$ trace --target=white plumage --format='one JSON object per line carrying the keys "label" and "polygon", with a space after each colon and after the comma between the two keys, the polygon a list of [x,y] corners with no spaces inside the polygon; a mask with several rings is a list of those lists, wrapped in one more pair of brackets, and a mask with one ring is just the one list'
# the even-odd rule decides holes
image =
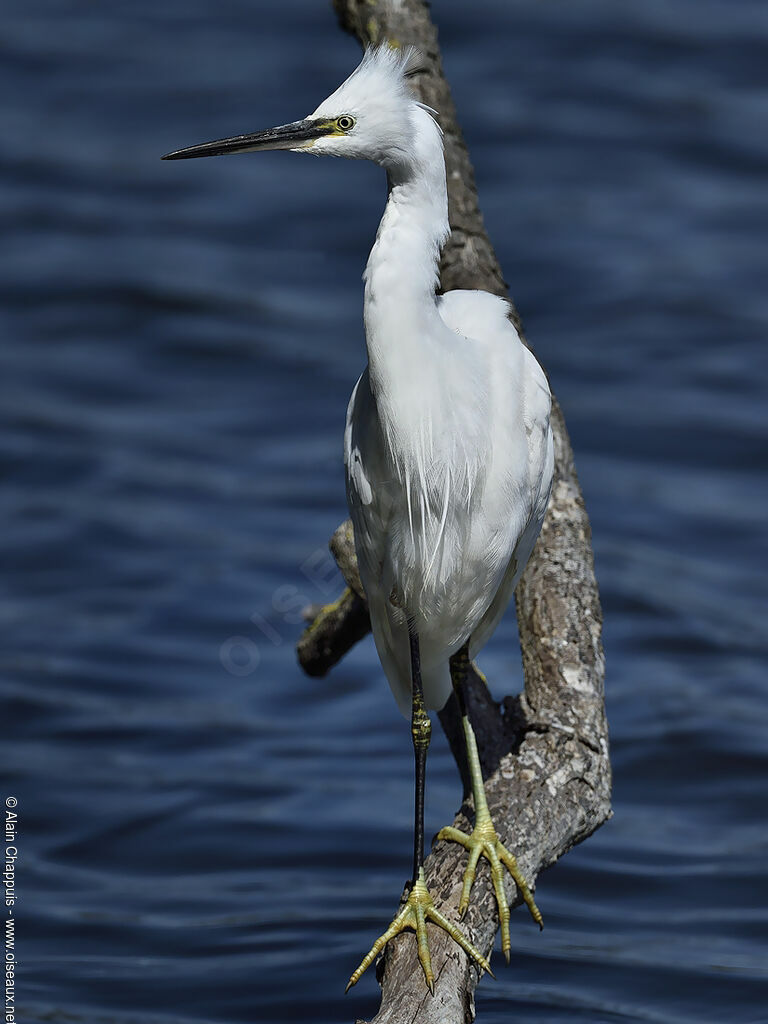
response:
{"label": "white plumage", "polygon": [[174,151],[168,160],[273,149],[374,160],[386,169],[389,198],[365,272],[364,315],[368,365],[355,387],[348,409],[345,436],[347,490],[361,577],[368,599],[377,651],[401,711],[410,716],[415,758],[414,880],[404,906],[349,980],[353,986],[388,941],[406,927],[416,930],[418,954],[430,991],[435,983],[428,946],[426,919],[444,929],[483,970],[491,970],[485,958],[434,905],[424,875],[424,781],[431,726],[427,708],[442,708],[454,687],[461,712],[475,808],[475,825],[471,836],[449,826],[437,837],[459,843],[470,852],[458,912],[466,911],[479,857],[490,861],[506,958],[510,956],[509,907],[501,882],[504,864],[538,924],[543,920],[512,854],[499,840],[487,806],[477,745],[463,694],[469,660],[494,631],[534,546],[545,512],[554,472],[549,393],[544,373],[511,324],[506,301],[480,291],[456,291],[437,296],[439,252],[450,234],[442,135],[431,110],[415,100],[406,87],[415,56],[385,47],[368,51],[358,69],[308,117],[292,124]]}
{"label": "white plumage", "polygon": [[430,112],[408,94],[402,62],[391,50],[369,51],[361,67],[317,111],[349,109],[360,128],[383,113],[381,102],[354,101],[355,96],[387,97],[385,116],[398,126],[399,145],[375,156],[387,171],[390,194],[365,273],[364,319],[369,362],[354,391],[348,409],[345,442],[347,490],[362,581],[368,598],[376,647],[401,712],[411,714],[411,690],[407,616],[412,617],[419,640],[425,699],[429,707],[441,708],[452,691],[447,659],[469,638],[473,656],[495,629],[531,552],[543,520],[551,486],[553,462],[549,391],[544,373],[511,324],[506,301],[478,290],[435,295],[440,250],[449,233],[442,135]]}

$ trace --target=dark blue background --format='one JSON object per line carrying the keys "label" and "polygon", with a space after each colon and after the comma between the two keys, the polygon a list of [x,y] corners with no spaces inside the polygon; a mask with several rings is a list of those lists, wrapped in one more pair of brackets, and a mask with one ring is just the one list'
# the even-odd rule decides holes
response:
{"label": "dark blue background", "polygon": [[[2,489],[4,762],[21,817],[17,952],[27,1021],[340,1022],[371,1014],[378,998],[372,973],[345,999],[344,982],[392,913],[410,865],[411,743],[367,640],[326,681],[307,680],[295,665],[296,606],[334,593],[321,552],[344,511],[340,440],[347,397],[364,362],[360,277],[385,197],[376,167],[276,154],[180,165],[158,161],[165,150],[305,116],[355,66],[359,51],[322,0],[256,4],[240,0],[134,0],[129,5],[35,0],[3,10],[2,87]],[[768,1021],[765,604],[768,155],[768,11],[762,0],[584,0],[576,5],[539,0],[437,0],[433,8],[491,235],[529,333],[565,409],[592,522],[603,605],[615,781],[615,820],[541,879],[537,895],[548,925],[541,936],[519,912],[512,919],[513,963],[477,993],[481,1022],[749,1022]],[[451,818],[460,797],[454,766],[441,735],[431,753],[427,814],[430,835]],[[480,659],[494,686],[503,693],[521,681],[512,616]]]}

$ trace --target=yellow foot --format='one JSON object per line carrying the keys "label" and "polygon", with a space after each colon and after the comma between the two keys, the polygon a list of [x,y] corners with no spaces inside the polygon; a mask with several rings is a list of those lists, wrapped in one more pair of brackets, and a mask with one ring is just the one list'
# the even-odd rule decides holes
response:
{"label": "yellow foot", "polygon": [[453,827],[444,827],[436,838],[459,843],[469,851],[469,861],[464,875],[462,892],[459,905],[459,917],[463,917],[469,905],[470,894],[479,860],[482,855],[489,861],[500,921],[502,937],[502,950],[509,964],[511,947],[509,925],[510,911],[503,884],[503,865],[509,870],[534,920],[543,929],[542,916],[519,869],[515,858],[500,841],[489,816],[487,821],[480,821],[470,836]]}
{"label": "yellow foot", "polygon": [[405,905],[395,918],[389,928],[376,941],[348,982],[345,992],[355,985],[365,971],[383,949],[388,941],[407,928],[414,930],[416,934],[418,957],[423,969],[427,985],[434,995],[434,978],[427,938],[426,921],[430,921],[444,929],[481,968],[493,976],[489,963],[482,955],[466,938],[458,928],[436,909],[425,883],[422,869],[419,874]]}

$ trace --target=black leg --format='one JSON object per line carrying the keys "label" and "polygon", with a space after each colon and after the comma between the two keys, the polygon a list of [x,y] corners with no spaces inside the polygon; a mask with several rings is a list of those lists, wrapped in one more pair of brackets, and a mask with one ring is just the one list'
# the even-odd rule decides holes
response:
{"label": "black leg", "polygon": [[451,678],[458,705],[461,718],[468,718],[468,711],[466,702],[465,685],[468,675],[470,662],[469,657],[469,646],[467,641],[455,654],[450,657],[449,662]]}
{"label": "black leg", "polygon": [[[426,884],[423,866],[424,858],[424,798],[426,759],[431,735],[431,722],[425,706],[420,668],[419,641],[414,622],[408,619],[412,685],[412,709],[411,728],[415,759],[415,810],[413,883],[407,899],[390,926],[374,943],[372,947],[350,979],[347,990],[355,984],[391,939],[407,928],[416,931],[417,952],[429,990],[434,996],[434,975],[431,961],[426,924],[430,921],[448,933],[461,948],[485,971],[492,973],[488,962],[455,925],[436,908]],[[463,833],[457,833],[464,840],[468,839]]]}
{"label": "black leg", "polygon": [[424,861],[424,801],[426,762],[431,735],[431,722],[424,703],[420,666],[418,635],[415,630],[413,621],[409,620],[408,625],[410,650],[412,685],[412,709],[411,728],[415,760],[415,805],[413,879],[415,885]]}

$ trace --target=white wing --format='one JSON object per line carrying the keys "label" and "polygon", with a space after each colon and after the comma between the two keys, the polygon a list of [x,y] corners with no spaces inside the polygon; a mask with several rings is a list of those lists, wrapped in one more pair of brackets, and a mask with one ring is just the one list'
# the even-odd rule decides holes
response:
{"label": "white wing", "polygon": [[404,615],[390,603],[388,593],[382,585],[390,528],[393,517],[395,493],[390,482],[391,472],[380,432],[375,400],[370,389],[367,367],[355,386],[348,406],[345,432],[344,451],[348,505],[354,528],[355,544],[361,580],[368,599],[373,635],[381,662],[399,707],[404,715],[410,715],[411,695],[408,633]]}
{"label": "white wing", "polygon": [[[506,609],[531,554],[543,522],[551,490],[554,466],[553,440],[550,424],[551,396],[545,373],[529,349],[524,346],[508,316],[509,303],[485,292],[457,290],[446,294],[440,299],[440,311],[444,321],[455,332],[489,342],[490,358],[496,362],[502,393],[508,394],[511,402],[517,384],[521,387],[520,404],[509,425],[512,432],[522,419],[527,445],[527,459],[502,467],[502,473],[507,475],[506,487],[502,485],[502,498],[512,490],[521,500],[527,515],[521,529],[519,520],[510,515],[498,525],[494,543],[498,551],[497,565],[504,567],[494,595],[478,623],[474,624],[470,638],[470,653],[473,657],[490,638]],[[514,381],[505,377],[510,350],[518,355]],[[487,495],[487,502],[498,501],[499,495]],[[501,416],[497,413],[494,418],[500,427]]]}
{"label": "white wing", "polygon": [[384,474],[385,456],[380,440],[375,400],[370,390],[367,366],[356,384],[348,405],[344,443],[344,459],[346,474],[347,498],[354,529],[359,568],[363,582],[376,580],[380,574],[391,510],[387,489],[382,486]]}
{"label": "white wing", "polygon": [[[431,560],[439,569],[417,580],[419,631],[424,691],[428,706],[441,708],[451,691],[447,659],[470,637],[473,654],[485,643],[501,617],[538,535],[550,491],[553,460],[549,420],[550,396],[545,376],[532,354],[523,346],[507,317],[509,304],[487,293],[456,291],[440,297],[438,307],[446,326],[462,339],[453,375],[443,377],[444,402],[451,402],[454,415],[444,422],[470,425],[477,433],[472,446],[485,453],[481,472],[474,475],[471,489],[436,487],[440,500],[417,506],[393,460],[382,427],[366,369],[358,382],[349,403],[345,436],[347,492],[361,577],[368,598],[374,637],[381,661],[402,713],[410,712],[410,672],[407,627],[394,587],[407,584],[411,565],[424,565],[424,559],[414,555],[427,537],[430,550],[435,536],[443,546]],[[455,444],[447,437],[445,465],[451,465]],[[478,371],[471,382],[465,368],[470,365]],[[434,467],[439,482],[439,457]]]}

